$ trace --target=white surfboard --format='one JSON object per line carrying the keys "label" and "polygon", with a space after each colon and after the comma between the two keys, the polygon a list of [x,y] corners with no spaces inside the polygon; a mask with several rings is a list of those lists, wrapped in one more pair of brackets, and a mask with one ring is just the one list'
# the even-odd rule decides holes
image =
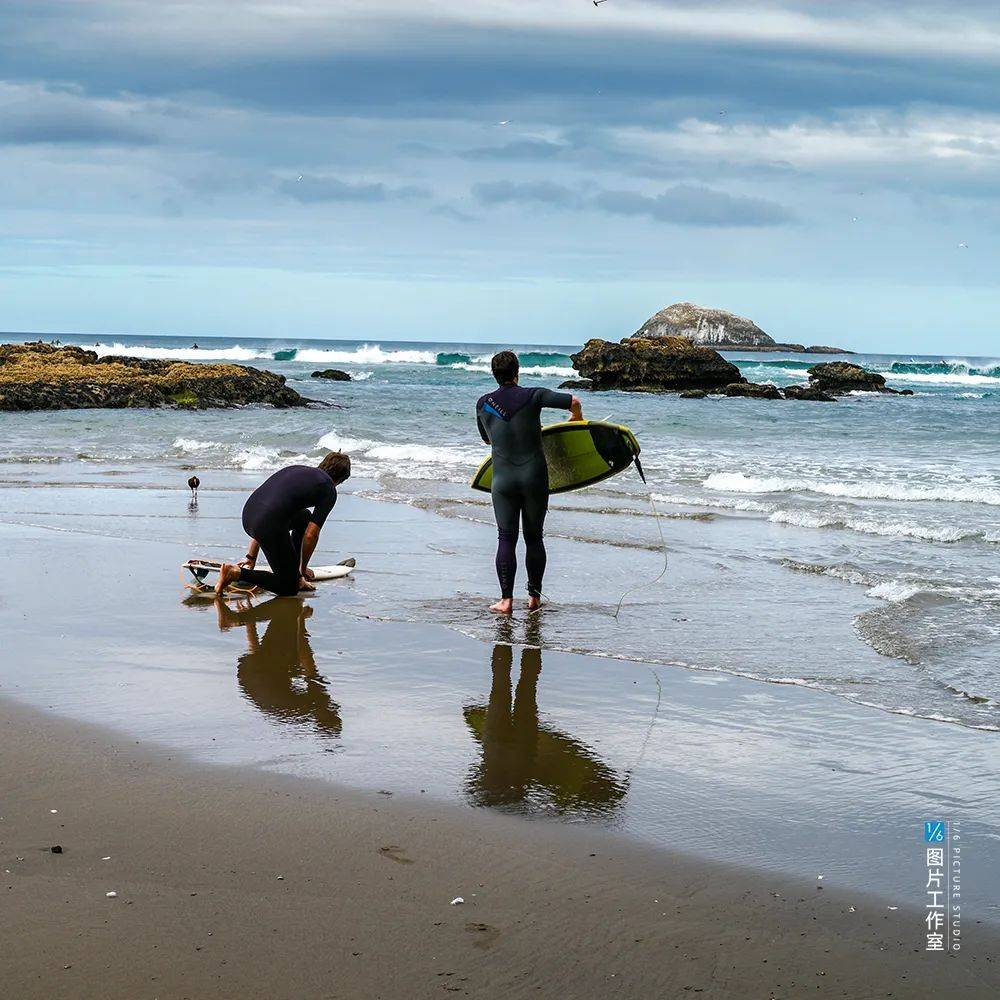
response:
{"label": "white surfboard", "polygon": [[[182,564],[182,570],[187,572],[192,579],[186,585],[198,595],[214,594],[214,583],[209,582],[210,578],[219,572],[223,564],[221,561],[195,558]],[[348,558],[338,564],[329,566],[310,567],[314,574],[314,582],[323,582],[343,578],[351,574],[356,565],[355,558]],[[226,587],[226,593],[236,596],[245,596],[265,592],[254,585],[237,581]],[[313,593],[310,591],[300,591],[303,595]],[[265,563],[257,568],[268,569]]]}

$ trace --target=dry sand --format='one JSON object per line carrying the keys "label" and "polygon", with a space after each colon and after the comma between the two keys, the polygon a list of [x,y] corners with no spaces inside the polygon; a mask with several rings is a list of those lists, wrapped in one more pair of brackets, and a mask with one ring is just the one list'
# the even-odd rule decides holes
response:
{"label": "dry sand", "polygon": [[967,999],[998,996],[997,929],[967,926],[967,947],[956,957],[921,952],[920,912],[889,911],[883,901],[633,847],[610,835],[382,794],[362,793],[249,770],[199,766],[116,735],[7,704],[0,706],[2,789],[0,856],[4,902],[0,927],[0,994],[13,1000],[80,998],[289,998],[558,997],[562,998],[651,997],[932,997],[944,990]]}

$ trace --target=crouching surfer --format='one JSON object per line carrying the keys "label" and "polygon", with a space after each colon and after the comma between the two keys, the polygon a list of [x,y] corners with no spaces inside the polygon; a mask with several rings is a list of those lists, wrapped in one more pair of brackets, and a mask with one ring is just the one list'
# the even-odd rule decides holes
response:
{"label": "crouching surfer", "polygon": [[574,421],[583,419],[581,403],[575,396],[545,388],[526,388],[519,386],[519,360],[513,352],[503,351],[493,356],[491,365],[498,387],[479,399],[476,410],[478,429],[484,441],[492,446],[492,499],[498,531],[496,569],[502,597],[489,608],[495,613],[509,615],[513,609],[513,589],[517,569],[516,548],[519,530],[523,530],[530,612],[539,608],[546,557],[543,534],[549,496],[548,470],[542,444],[540,413],[546,407],[569,410]]}
{"label": "crouching surfer", "polygon": [[[337,487],[349,478],[351,471],[350,457],[338,452],[331,452],[316,467],[295,465],[277,471],[250,495],[243,509],[242,524],[251,541],[244,559],[237,565],[223,564],[215,591],[221,594],[230,583],[238,581],[255,585],[279,595],[290,596],[305,590],[314,590],[309,562],[318,542],[321,530],[337,499]],[[263,551],[270,568],[269,572],[255,569],[258,552]]]}

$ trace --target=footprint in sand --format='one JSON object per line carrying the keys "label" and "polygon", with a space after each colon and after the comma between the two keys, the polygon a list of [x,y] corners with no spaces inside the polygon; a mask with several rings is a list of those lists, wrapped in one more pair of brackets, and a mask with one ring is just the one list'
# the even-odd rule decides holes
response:
{"label": "footprint in sand", "polygon": [[485,950],[491,948],[499,937],[500,933],[499,929],[484,923],[470,922],[465,925],[465,930],[470,933],[476,935],[472,943],[474,947]]}
{"label": "footprint in sand", "polygon": [[404,850],[400,847],[395,845],[388,845],[379,847],[378,852],[382,856],[401,864],[413,864],[413,860],[407,857]]}

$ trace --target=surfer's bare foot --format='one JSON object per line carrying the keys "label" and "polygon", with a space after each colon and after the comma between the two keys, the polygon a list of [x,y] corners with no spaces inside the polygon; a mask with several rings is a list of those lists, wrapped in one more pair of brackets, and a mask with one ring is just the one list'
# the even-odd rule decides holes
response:
{"label": "surfer's bare foot", "polygon": [[503,598],[490,606],[489,609],[492,613],[503,615],[511,615],[513,610],[513,598]]}
{"label": "surfer's bare foot", "polygon": [[227,586],[240,578],[240,569],[238,566],[224,563],[220,569],[219,576],[215,589],[217,594],[222,594]]}
{"label": "surfer's bare foot", "polygon": [[541,606],[541,598],[533,595],[529,597],[527,608],[529,612],[537,611]]}
{"label": "surfer's bare foot", "polygon": [[316,590],[315,586],[311,583],[304,576],[300,576],[299,587],[299,591],[314,592]]}

